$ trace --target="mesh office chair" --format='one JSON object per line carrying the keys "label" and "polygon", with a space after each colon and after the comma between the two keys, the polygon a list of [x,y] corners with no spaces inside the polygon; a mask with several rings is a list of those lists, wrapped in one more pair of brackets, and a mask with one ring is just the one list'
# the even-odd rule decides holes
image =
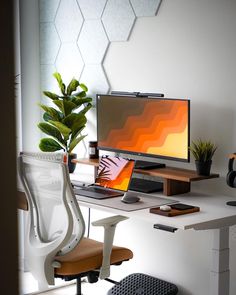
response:
{"label": "mesh office chair", "polygon": [[101,279],[109,277],[110,273],[110,265],[115,264],[121,264],[123,261],[131,259],[133,255],[132,251],[126,248],[113,246],[113,240],[116,224],[126,218],[122,216],[109,217],[93,223],[94,226],[104,226],[104,243],[83,237],[85,229],[85,223],[71,185],[67,165],[64,160],[65,154],[53,153],[22,153],[19,157],[19,173],[27,198],[29,210],[29,219],[26,232],[26,259],[31,272],[38,282],[40,290],[44,289],[45,286],[54,284],[54,278],[59,277],[66,280],[77,279],[77,295],[81,295],[81,277],[88,276],[90,282],[97,281],[97,273]]}

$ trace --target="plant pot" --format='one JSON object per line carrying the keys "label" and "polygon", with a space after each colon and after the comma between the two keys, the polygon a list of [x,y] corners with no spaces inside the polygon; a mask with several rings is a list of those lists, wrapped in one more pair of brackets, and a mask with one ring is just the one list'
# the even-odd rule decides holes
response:
{"label": "plant pot", "polygon": [[211,166],[212,162],[211,160],[209,161],[203,162],[199,161],[195,161],[196,166],[196,170],[198,175],[209,176],[210,174]]}
{"label": "plant pot", "polygon": [[68,165],[69,173],[73,173],[76,167],[76,163],[70,161],[77,158],[77,154],[73,153],[71,154],[69,154],[68,157]]}

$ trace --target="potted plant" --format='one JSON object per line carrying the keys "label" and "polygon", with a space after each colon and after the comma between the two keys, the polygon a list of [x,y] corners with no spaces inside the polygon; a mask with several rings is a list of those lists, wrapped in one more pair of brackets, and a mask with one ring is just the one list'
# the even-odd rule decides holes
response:
{"label": "potted plant", "polygon": [[204,141],[200,139],[191,142],[190,148],[189,148],[191,152],[195,159],[196,169],[198,174],[200,175],[209,176],[212,162],[212,158],[217,148],[215,144],[210,141]]}
{"label": "potted plant", "polygon": [[68,164],[70,173],[74,172],[75,166],[71,161],[72,158],[76,158],[76,154],[72,153],[74,149],[78,144],[86,135],[80,134],[85,127],[87,120],[85,114],[92,106],[91,102],[92,98],[86,96],[88,88],[77,80],[73,78],[67,86],[63,83],[61,76],[57,71],[52,75],[56,78],[61,94],[57,94],[47,91],[43,91],[43,94],[50,99],[53,104],[53,107],[42,104],[38,105],[44,110],[43,118],[44,122],[40,122],[38,126],[41,131],[50,136],[40,140],[39,149],[45,152],[52,152],[62,150],[68,154]]}

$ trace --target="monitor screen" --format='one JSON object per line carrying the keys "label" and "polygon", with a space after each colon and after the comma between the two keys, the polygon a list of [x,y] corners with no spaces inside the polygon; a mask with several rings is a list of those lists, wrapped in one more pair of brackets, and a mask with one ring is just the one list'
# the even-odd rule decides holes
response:
{"label": "monitor screen", "polygon": [[128,191],[129,185],[131,179],[134,166],[134,161],[129,159],[125,159],[120,157],[106,156],[102,156],[100,160],[98,170],[98,174],[96,177],[95,184],[103,187],[120,190],[124,191]]}
{"label": "monitor screen", "polygon": [[189,161],[190,103],[188,99],[149,98],[110,95],[97,95],[97,125],[98,147],[99,149],[117,152],[129,153],[138,155],[185,161]]}

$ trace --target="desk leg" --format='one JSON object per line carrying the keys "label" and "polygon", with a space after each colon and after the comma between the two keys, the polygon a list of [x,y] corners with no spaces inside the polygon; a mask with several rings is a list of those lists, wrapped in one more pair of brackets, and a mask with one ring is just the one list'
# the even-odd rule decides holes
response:
{"label": "desk leg", "polygon": [[224,228],[216,229],[213,230],[213,236],[212,259],[211,268],[210,289],[210,295],[229,295],[230,272],[229,267],[229,226]]}

